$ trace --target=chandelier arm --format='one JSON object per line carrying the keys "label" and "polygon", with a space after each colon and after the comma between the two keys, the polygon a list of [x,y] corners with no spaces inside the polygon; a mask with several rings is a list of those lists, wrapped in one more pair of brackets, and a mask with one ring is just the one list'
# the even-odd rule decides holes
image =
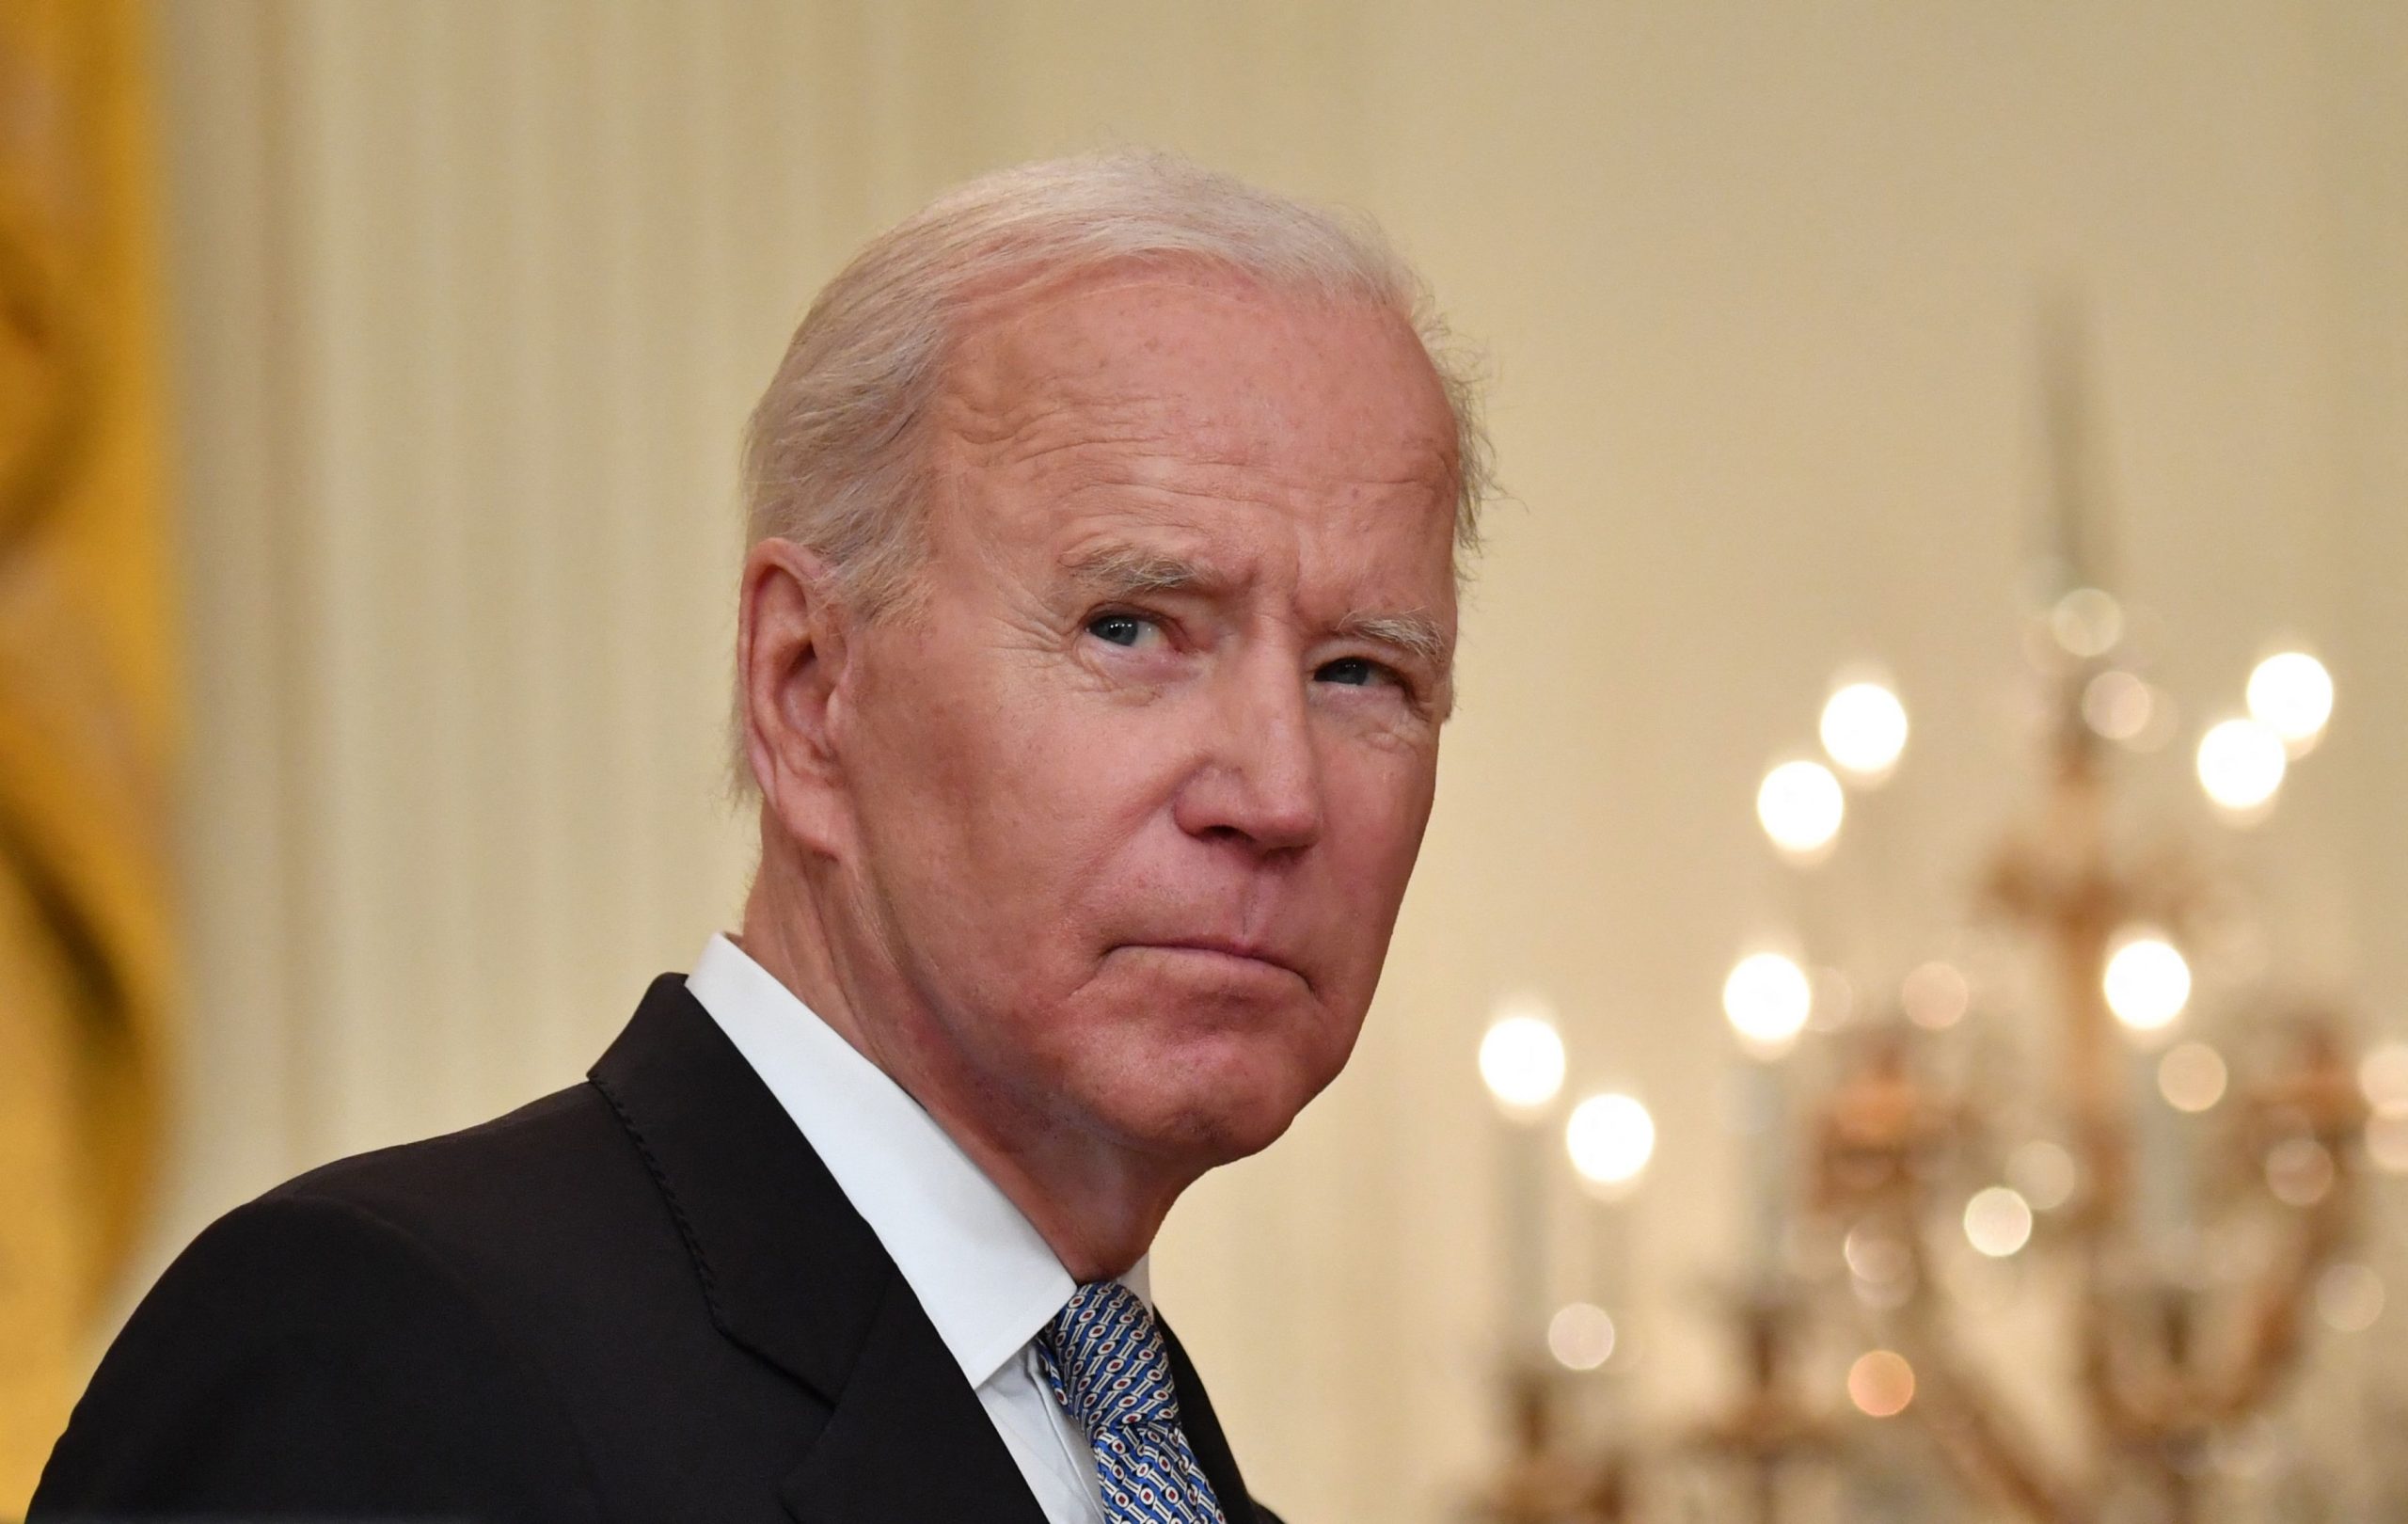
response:
{"label": "chandelier arm", "polygon": [[1932,1315],[1928,1294],[1918,1291],[1900,1322],[1911,1366],[1923,1374],[1924,1402],[1917,1405],[1946,1462],[1967,1484],[1987,1493],[2034,1524],[2094,1524],[2095,1514],[2080,1500],[2084,1489],[2053,1470],[2009,1411],[2009,1405],[1959,1357],[1955,1341]]}
{"label": "chandelier arm", "polygon": [[1912,1291],[1899,1310],[1895,1327],[1911,1367],[1921,1373],[1922,1400],[1916,1405],[1945,1462],[1969,1487],[1987,1493],[2034,1524],[2095,1524],[2095,1512],[2081,1500],[2089,1490],[2051,1465],[2012,1410],[2012,1405],[1972,1368],[1947,1321],[1938,1314],[1930,1247],[1924,1234],[1909,1226],[1906,1237],[1913,1262]]}
{"label": "chandelier arm", "polygon": [[2233,1371],[2202,1399],[2201,1406],[2219,1423],[2248,1415],[2270,1401],[2282,1382],[2296,1369],[2304,1347],[2303,1314],[2318,1275],[2350,1238],[2354,1227],[2346,1188],[2337,1188],[2306,1214],[2281,1269],[2259,1282],[2253,1300],[2247,1346]]}
{"label": "chandelier arm", "polygon": [[2104,1277],[2097,1270],[2095,1250],[2083,1278],[2081,1373],[2083,1389],[2102,1433],[2117,1445],[2141,1448],[2163,1437],[2178,1404],[2175,1380],[2162,1353],[2140,1354],[2103,1288]]}

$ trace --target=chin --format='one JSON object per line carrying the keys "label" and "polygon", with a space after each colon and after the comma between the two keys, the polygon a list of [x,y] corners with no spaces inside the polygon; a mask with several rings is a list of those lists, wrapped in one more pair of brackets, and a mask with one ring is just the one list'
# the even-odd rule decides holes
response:
{"label": "chin", "polygon": [[1336,1073],[1319,1074],[1319,1065],[1308,1070],[1290,1054],[1272,1058],[1258,1052],[1195,1056],[1188,1062],[1168,1061],[1150,1068],[1143,1092],[1116,1097],[1114,1127],[1140,1151],[1189,1160],[1201,1169],[1212,1167],[1258,1153],[1283,1135],[1305,1106]]}
{"label": "chin", "polygon": [[1286,1132],[1295,1114],[1269,1117],[1192,1113],[1125,1134],[1132,1149],[1158,1159],[1176,1161],[1199,1174],[1251,1156],[1267,1148]]}
{"label": "chin", "polygon": [[1361,1021],[1344,1022],[1294,974],[1202,958],[1147,955],[1119,961],[1079,1024],[1057,1032],[1058,1087],[1096,1126],[1136,1152],[1185,1161],[1199,1171],[1252,1155],[1272,1144],[1343,1067]]}

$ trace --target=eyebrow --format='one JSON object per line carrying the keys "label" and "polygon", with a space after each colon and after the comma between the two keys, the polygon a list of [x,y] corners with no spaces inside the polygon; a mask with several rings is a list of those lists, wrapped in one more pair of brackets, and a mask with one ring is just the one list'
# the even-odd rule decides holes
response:
{"label": "eyebrow", "polygon": [[[1124,544],[1111,544],[1066,557],[1061,564],[1074,579],[1104,597],[1133,596],[1149,593],[1209,590],[1229,586],[1235,580],[1226,574],[1182,557]],[[1409,654],[1429,664],[1442,679],[1450,670],[1449,642],[1439,623],[1419,611],[1354,612],[1339,621],[1335,630],[1339,636],[1382,643]]]}
{"label": "eyebrow", "polygon": [[1184,558],[1123,544],[1111,544],[1065,557],[1063,568],[1076,580],[1105,596],[1114,596],[1224,586],[1231,580]]}
{"label": "eyebrow", "polygon": [[1429,616],[1416,612],[1351,614],[1339,623],[1339,635],[1385,643],[1413,654],[1430,664],[1442,676],[1449,671],[1450,664],[1447,640],[1441,627]]}

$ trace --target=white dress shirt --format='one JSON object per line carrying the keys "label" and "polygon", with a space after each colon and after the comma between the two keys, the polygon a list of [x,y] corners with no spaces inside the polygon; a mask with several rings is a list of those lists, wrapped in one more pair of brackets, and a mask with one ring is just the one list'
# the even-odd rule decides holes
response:
{"label": "white dress shirt", "polygon": [[[1091,1446],[1054,1399],[1041,1373],[1033,1338],[1068,1301],[1076,1284],[1034,1227],[917,1103],[724,934],[713,936],[687,981],[689,989],[777,1099],[908,1281],[1052,1524],[1103,1524]],[[1142,1259],[1120,1279],[1150,1305],[1146,1262]]]}

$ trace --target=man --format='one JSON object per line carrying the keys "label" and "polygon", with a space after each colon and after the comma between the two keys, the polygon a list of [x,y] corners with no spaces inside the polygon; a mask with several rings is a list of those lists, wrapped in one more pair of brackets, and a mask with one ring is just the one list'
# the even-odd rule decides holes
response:
{"label": "man", "polygon": [[1462,383],[1442,367],[1409,275],[1375,239],[1317,212],[1166,157],[1126,154],[1021,167],[971,183],[874,243],[820,295],[754,416],[747,468],[753,541],[741,573],[735,730],[760,818],[761,863],[737,938],[714,938],[689,978],[661,977],[586,1083],[472,1131],[346,1161],[293,1182],[214,1225],[162,1279],[111,1351],[49,1465],[32,1516],[149,1511],[555,1520],[1244,1521],[1259,1517],[1194,1370],[1149,1309],[1145,1255],[1173,1200],[1203,1171],[1269,1145],[1345,1062],[1372,993],[1431,803],[1455,634],[1455,553],[1471,543],[1481,457]]}

